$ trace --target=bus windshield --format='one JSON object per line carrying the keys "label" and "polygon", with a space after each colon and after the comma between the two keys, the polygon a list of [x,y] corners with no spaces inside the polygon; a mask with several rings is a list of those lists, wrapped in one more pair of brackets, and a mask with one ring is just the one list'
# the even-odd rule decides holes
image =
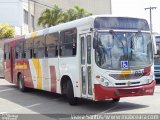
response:
{"label": "bus windshield", "polygon": [[118,32],[110,31],[108,32],[97,32],[96,35],[98,42],[98,46],[95,53],[96,57],[95,57],[97,65],[102,68],[105,69],[114,69],[119,70],[123,69],[122,64],[123,61],[127,61],[128,65],[127,69],[136,69],[148,67],[153,61],[152,44],[151,37],[150,33],[142,32]]}

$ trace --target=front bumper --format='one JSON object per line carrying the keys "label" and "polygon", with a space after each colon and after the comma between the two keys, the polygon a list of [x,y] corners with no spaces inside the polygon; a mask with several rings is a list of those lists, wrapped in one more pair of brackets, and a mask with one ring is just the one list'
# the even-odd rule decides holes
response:
{"label": "front bumper", "polygon": [[120,88],[114,87],[105,87],[99,84],[95,84],[94,86],[95,100],[102,100],[114,98],[126,97],[137,96],[152,95],[154,94],[155,82],[155,80],[153,80],[153,82],[149,84],[145,85],[130,87],[132,86],[128,87],[118,87]]}

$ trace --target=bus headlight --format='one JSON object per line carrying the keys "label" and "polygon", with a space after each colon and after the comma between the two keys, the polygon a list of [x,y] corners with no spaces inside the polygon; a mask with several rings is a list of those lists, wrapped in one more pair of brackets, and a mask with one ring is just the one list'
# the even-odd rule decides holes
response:
{"label": "bus headlight", "polygon": [[111,82],[106,78],[102,76],[101,77],[100,76],[98,80],[97,78],[98,81],[102,86],[109,87],[113,86]]}
{"label": "bus headlight", "polygon": [[149,78],[146,79],[146,84],[149,84],[153,81],[154,77],[155,76],[151,75],[147,77]]}

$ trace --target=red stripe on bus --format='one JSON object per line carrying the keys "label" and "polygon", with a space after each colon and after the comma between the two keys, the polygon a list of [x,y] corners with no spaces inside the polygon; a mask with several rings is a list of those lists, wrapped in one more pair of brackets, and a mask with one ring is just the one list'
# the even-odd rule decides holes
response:
{"label": "red stripe on bus", "polygon": [[56,92],[56,75],[55,66],[50,66],[50,70],[51,80],[51,92]]}

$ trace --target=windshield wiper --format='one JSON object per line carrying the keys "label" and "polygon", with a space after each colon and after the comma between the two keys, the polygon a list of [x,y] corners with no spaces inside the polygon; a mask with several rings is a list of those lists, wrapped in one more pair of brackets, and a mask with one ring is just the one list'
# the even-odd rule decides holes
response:
{"label": "windshield wiper", "polygon": [[[114,30],[109,30],[109,32],[110,34],[115,36],[118,40],[118,43],[119,41],[122,45],[124,57],[124,59],[127,59],[128,55],[125,54],[125,47],[122,41],[122,39],[120,39],[116,33],[117,32],[112,31]],[[127,51],[128,51],[128,50],[127,49]]]}
{"label": "windshield wiper", "polygon": [[130,60],[132,60],[133,52],[134,43],[133,40],[134,37],[138,36],[139,32],[140,34],[141,32],[139,29],[136,33],[135,31],[135,34],[131,33],[134,34],[127,40],[131,40],[131,47],[130,45],[131,51]]}

